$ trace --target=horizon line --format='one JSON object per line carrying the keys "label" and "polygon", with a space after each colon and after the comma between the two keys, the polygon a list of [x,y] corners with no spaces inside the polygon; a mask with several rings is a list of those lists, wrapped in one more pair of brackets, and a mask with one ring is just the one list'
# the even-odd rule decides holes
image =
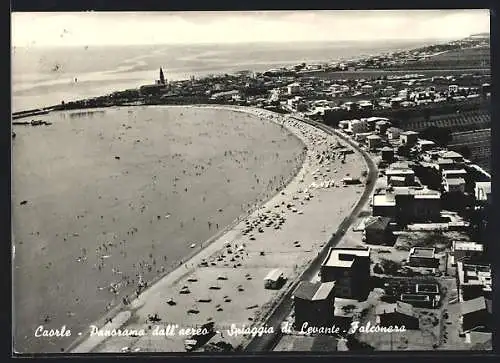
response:
{"label": "horizon line", "polygon": [[237,42],[218,42],[214,41],[198,42],[176,42],[154,43],[144,43],[118,44],[114,43],[110,44],[73,44],[67,45],[57,44],[37,45],[39,44],[25,45],[15,45],[11,44],[11,49],[16,48],[66,48],[89,47],[106,47],[141,46],[159,46],[170,45],[174,46],[191,45],[227,45],[250,44],[275,44],[298,43],[331,43],[354,42],[389,41],[448,41],[465,39],[468,37],[479,34],[491,34],[488,32],[484,32],[482,33],[472,34],[466,37],[446,37],[442,38],[438,37],[426,38],[388,38],[366,39],[354,39],[320,40],[256,40],[254,41],[244,40]]}

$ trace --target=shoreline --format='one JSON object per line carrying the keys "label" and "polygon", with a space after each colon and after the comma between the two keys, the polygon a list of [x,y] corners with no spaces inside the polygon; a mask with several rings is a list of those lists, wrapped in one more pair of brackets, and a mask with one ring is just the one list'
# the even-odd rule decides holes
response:
{"label": "shoreline", "polygon": [[[290,158],[290,164],[278,169],[278,171],[282,169],[283,173],[280,172],[276,179],[279,183],[274,183],[270,185],[266,186],[267,181],[263,184],[261,181],[261,187],[255,185],[258,195],[256,195],[257,198],[248,199],[248,207],[246,201],[240,210],[238,202],[236,209],[235,207],[231,212],[229,209],[226,212],[226,206],[224,206],[224,213],[230,213],[230,217],[225,219],[221,225],[222,230],[213,228],[211,232],[206,233],[205,235],[198,239],[195,239],[192,241],[197,243],[196,247],[192,249],[189,248],[189,245],[186,245],[184,249],[185,254],[177,254],[180,258],[178,259],[176,258],[172,259],[171,263],[166,264],[165,267],[167,267],[163,273],[161,272],[153,278],[153,276],[147,276],[146,279],[148,281],[148,285],[155,281],[159,279],[170,272],[179,267],[180,260],[182,260],[184,264],[187,260],[192,258],[193,255],[197,254],[200,249],[200,244],[204,248],[215,240],[229,228],[240,221],[243,218],[261,206],[268,199],[273,197],[276,192],[274,187],[279,187],[281,191],[283,183],[288,184],[291,179],[299,172],[304,159],[303,142],[287,129],[279,130],[278,126],[270,124],[268,120],[262,120],[262,118],[253,116],[243,120],[245,124],[256,125],[251,127],[257,127],[260,129],[262,129],[264,125],[264,130],[271,127],[276,129],[276,134],[280,137],[287,141],[291,146],[289,149],[294,152],[290,153],[294,156]],[[87,328],[89,323],[93,321],[97,318],[98,321],[101,321],[111,314],[112,314],[121,309],[122,301],[120,295],[120,299],[117,299],[115,304],[116,308],[115,310],[111,309],[109,313],[102,311],[97,310],[98,313],[93,316],[90,316],[90,319],[80,320],[84,324],[79,324],[76,328],[80,329],[83,333]],[[229,115],[226,117],[224,112],[222,116],[226,118],[231,118],[234,120],[241,120],[242,118],[241,114],[235,114],[235,112],[241,112],[241,110],[237,110],[233,108],[225,112]],[[45,344],[42,339],[40,346],[35,351],[44,351],[48,349],[53,350],[53,343]],[[147,111],[145,106],[144,112],[149,114],[149,113],[153,112],[157,114],[162,114],[165,112],[170,112],[163,106],[157,106],[155,111]],[[139,115],[137,118],[139,120],[141,119],[140,115],[141,109],[121,107],[119,108],[122,110],[118,111],[127,114],[127,109],[132,110]],[[215,119],[222,113],[218,111],[205,110],[206,114]],[[66,342],[63,340],[57,342],[57,346],[61,343],[61,348],[66,348],[66,343],[70,342],[70,339],[65,338]],[[195,113],[200,114],[200,111],[193,110],[196,109],[200,110],[200,107],[192,106],[193,111],[188,112],[195,117]],[[179,106],[179,110],[172,113],[177,114],[180,112],[184,112],[184,114],[187,114],[185,106]],[[128,292],[133,292],[134,286],[129,284],[130,291],[122,290],[126,292],[121,293],[122,296],[125,293],[132,297],[132,295]],[[260,176],[261,172],[256,169],[249,169],[253,172],[248,172],[248,178],[250,178],[251,173],[256,172]],[[101,296],[94,294],[90,289],[91,293],[86,295],[90,298],[94,296]],[[19,344],[20,351],[24,352],[26,348]],[[32,331],[28,331],[25,335],[32,335]],[[32,133],[38,133],[39,130],[33,130]],[[274,168],[273,162],[271,162],[270,167]],[[22,343],[22,338],[19,338],[19,342]],[[29,352],[30,347],[28,345],[28,350],[25,352]],[[286,155],[290,154],[287,150]],[[282,160],[285,162],[287,157]],[[74,332],[73,337],[77,334]],[[114,113],[115,111],[108,110]],[[270,129],[272,130],[267,131],[274,131],[274,129]],[[217,109],[221,109],[218,106]],[[257,135],[259,131],[256,131]],[[271,141],[269,140],[269,146]],[[92,286],[92,283],[88,284]],[[249,134],[251,137],[252,133]],[[169,254],[168,251],[165,253]],[[222,151],[225,149],[221,149]],[[190,216],[187,218],[191,218]],[[228,224],[226,223],[231,222]]]}
{"label": "shoreline", "polygon": [[[331,79],[341,79],[345,78],[350,79],[386,76],[390,74],[394,75],[409,74],[421,74],[429,76],[436,75],[441,73],[452,74],[472,73],[487,74],[491,74],[491,68],[473,68],[465,68],[443,69],[439,68],[431,69],[374,69],[358,69],[353,71],[345,70],[334,71],[326,70],[314,70],[304,71],[296,75],[299,77],[304,76],[311,77],[315,77]],[[54,108],[62,106],[58,104],[51,105],[12,112],[12,120],[21,119],[26,117],[41,116],[49,114],[54,111],[70,111],[101,108],[141,106],[162,106],[160,105],[150,105],[143,103],[139,103],[133,101],[128,104],[113,104],[105,106],[92,106],[58,110]],[[112,93],[108,93],[93,97],[79,99],[71,102],[79,102],[88,100],[94,98],[107,97]],[[183,104],[178,106],[198,106],[197,104]],[[140,87],[135,87],[130,89],[139,90]],[[122,92],[125,90],[116,90],[113,92]],[[206,104],[212,106],[218,106],[218,104]],[[164,105],[167,106],[177,106],[179,105]],[[240,106],[243,107],[254,107],[252,106]],[[237,105],[226,105],[232,107]],[[222,104],[219,106],[227,106]],[[359,58],[362,60],[365,58]]]}
{"label": "shoreline", "polygon": [[[176,266],[172,266],[168,269],[148,282],[148,287],[142,291],[141,295],[146,292],[161,280],[182,267],[208,247],[214,242],[236,226],[239,223],[247,218],[287,187],[290,183],[301,171],[303,167],[306,154],[302,151],[300,156],[300,163],[296,165],[292,174],[288,175],[282,187],[276,193],[263,198],[257,202],[250,208],[241,214],[230,223],[211,237],[203,242],[195,249],[181,260]],[[241,113],[249,114],[255,117],[262,118],[259,113],[263,112],[268,113],[268,111],[262,110],[256,108],[240,109],[234,106],[214,105],[138,105],[136,106],[163,108],[169,108],[173,107],[184,108],[209,108],[225,110]],[[121,303],[117,303],[119,304],[113,308],[106,314],[88,325],[102,326],[109,318],[116,316],[124,312],[128,308]],[[65,351],[70,351],[89,335],[89,332],[74,340]],[[287,128],[288,135],[297,139],[302,145],[302,150],[304,149],[305,145],[303,141]],[[265,118],[279,126],[282,124],[272,119]],[[185,274],[191,271],[187,270],[180,278],[184,277]],[[129,106],[111,106],[114,107],[131,107]]]}
{"label": "shoreline", "polygon": [[[157,287],[161,283],[165,284],[167,280],[174,280],[173,284],[177,284],[182,278],[196,270],[197,266],[192,269],[183,270],[181,265],[179,266],[172,271],[161,278],[158,279],[156,283],[149,286],[131,305],[127,311],[134,313],[148,302],[144,301],[141,305],[141,298],[149,292]],[[105,343],[107,337],[102,337],[105,339],[92,339],[93,337],[89,337],[90,333],[86,333],[83,337],[79,338],[73,342],[67,350],[74,353],[77,352],[88,352],[100,347]],[[253,108],[238,108],[239,107],[224,107],[236,111],[253,114],[258,117],[262,117],[267,119],[276,117],[279,120],[284,120],[289,119],[281,115],[264,110],[261,110]],[[208,244],[204,243],[205,246],[202,250],[194,252],[194,256],[189,259],[186,264],[203,256],[212,251],[216,252],[221,249],[221,238],[217,239],[215,235],[212,242]],[[304,175],[311,171],[306,169],[311,167],[306,159],[302,164],[301,168],[281,190],[285,190],[293,184],[298,181],[300,173]],[[266,201],[261,202],[253,211],[254,213],[263,207],[273,199],[279,197],[281,193],[279,191],[277,194],[273,195]],[[299,272],[308,265],[311,259],[309,258],[299,268],[297,264],[294,273]],[[219,233],[220,237],[231,233],[231,227],[236,227],[233,225],[231,226],[227,226],[224,232]],[[116,324],[115,323],[109,324],[102,328],[117,329]],[[280,296],[284,295],[287,289],[283,288],[278,292]],[[239,217],[234,223],[237,224],[246,218]],[[266,316],[273,312],[272,311],[265,311]],[[273,301],[280,298],[279,295],[271,300]],[[124,314],[123,308],[127,309],[124,306],[121,310],[120,314]],[[127,321],[123,321],[120,326],[127,323]],[[308,154],[313,152],[313,150],[308,150]],[[252,215],[251,210],[247,214]],[[311,125],[307,125],[313,128],[317,129]],[[207,107],[215,107],[210,105]],[[212,243],[216,241],[220,243]],[[338,140],[337,136],[334,138]],[[297,122],[295,119],[293,122]]]}

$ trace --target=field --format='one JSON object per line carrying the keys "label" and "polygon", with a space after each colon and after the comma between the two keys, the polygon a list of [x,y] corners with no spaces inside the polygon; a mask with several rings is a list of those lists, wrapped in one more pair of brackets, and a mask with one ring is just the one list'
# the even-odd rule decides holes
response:
{"label": "field", "polygon": [[491,66],[490,59],[490,47],[479,47],[477,48],[469,48],[444,52],[435,56],[405,64],[400,66],[409,69],[450,69],[459,68],[463,69],[476,68],[488,68]]}
{"label": "field", "polygon": [[490,127],[491,119],[490,113],[486,110],[478,110],[461,113],[435,116],[431,116],[429,120],[416,120],[408,122],[403,125],[405,130],[421,131],[430,126],[433,126],[445,128],[450,128],[454,132],[461,132],[473,129],[484,129]]}
{"label": "field", "polygon": [[438,67],[442,66],[459,67],[486,67],[490,66],[490,47],[481,47],[479,48],[470,48],[446,52],[435,56],[425,60],[418,61],[417,63],[425,67]]}
{"label": "field", "polygon": [[471,154],[470,159],[487,170],[490,170],[491,154],[491,128],[486,129],[464,132],[452,133],[453,140],[448,145],[449,149],[459,152],[465,146],[470,150]]}
{"label": "field", "polygon": [[[302,76],[307,77],[318,77],[321,79],[329,79],[333,80],[346,79],[376,79],[381,77],[394,76],[400,76],[414,72],[408,65],[404,65],[404,69],[394,70],[367,70],[328,72],[321,71],[304,73]],[[452,68],[429,69],[419,69],[417,74],[421,74],[427,77],[451,75],[459,75],[466,73],[489,74],[490,70],[483,67],[472,68],[456,67],[450,67]]]}

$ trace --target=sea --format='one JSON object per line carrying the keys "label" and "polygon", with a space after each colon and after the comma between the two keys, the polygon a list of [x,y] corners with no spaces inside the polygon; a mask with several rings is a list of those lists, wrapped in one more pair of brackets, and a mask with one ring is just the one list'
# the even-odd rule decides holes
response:
{"label": "sea", "polygon": [[119,90],[137,88],[142,85],[154,83],[159,76],[159,68],[163,67],[167,80],[175,80],[188,79],[192,76],[199,77],[211,74],[230,73],[243,70],[264,71],[273,68],[298,64],[302,62],[311,63],[332,62],[412,48],[435,43],[435,40],[385,40],[381,41],[361,41],[265,43],[158,45],[130,46],[26,47],[15,47],[11,48],[12,60],[12,112],[50,106],[70,101],[107,94]]}
{"label": "sea", "polygon": [[[14,351],[25,353],[60,352],[68,348],[72,339],[38,338],[33,335],[38,326],[56,329],[64,325],[76,332],[81,332],[111,309],[119,305],[123,296],[132,294],[139,274],[148,282],[173,269],[194,251],[190,246],[203,247],[203,243],[248,211],[276,193],[301,166],[302,143],[285,129],[256,117],[208,108],[188,107],[153,107],[139,106],[56,112],[36,117],[54,123],[47,127],[14,126],[17,136],[12,141],[12,180],[14,320]],[[136,47],[12,48],[13,111],[36,108],[153,83],[161,66],[170,80],[242,70],[262,70],[303,62],[325,62],[415,47],[423,44],[416,42],[374,42],[364,43],[149,46]]]}

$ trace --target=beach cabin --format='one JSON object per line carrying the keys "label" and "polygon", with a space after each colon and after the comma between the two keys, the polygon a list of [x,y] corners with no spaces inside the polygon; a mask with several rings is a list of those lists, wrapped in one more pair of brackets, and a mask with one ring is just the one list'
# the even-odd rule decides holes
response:
{"label": "beach cabin", "polygon": [[286,279],[283,272],[279,269],[272,269],[267,275],[264,279],[264,285],[266,289],[279,289],[282,285]]}

